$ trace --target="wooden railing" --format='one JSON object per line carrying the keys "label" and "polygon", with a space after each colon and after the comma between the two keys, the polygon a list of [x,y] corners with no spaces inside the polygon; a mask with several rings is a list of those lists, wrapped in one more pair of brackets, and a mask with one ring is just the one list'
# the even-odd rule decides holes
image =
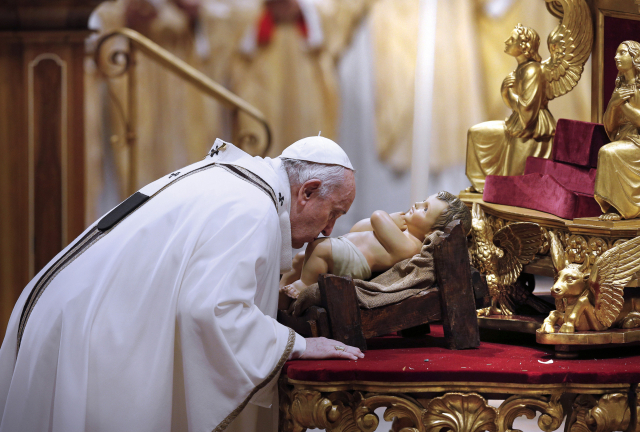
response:
{"label": "wooden railing", "polygon": [[[214,98],[227,108],[235,112],[241,111],[258,121],[265,128],[266,138],[264,145],[254,145],[260,140],[251,133],[238,139],[240,143],[245,140],[254,141],[252,148],[261,148],[260,154],[265,156],[271,145],[271,133],[267,120],[262,112],[221,85],[141,34],[129,28],[120,28],[106,34],[99,39],[94,54],[95,62],[99,71],[107,78],[114,78],[127,75],[127,91],[126,110],[119,104],[119,110],[125,124],[125,140],[128,148],[129,170],[127,184],[127,193],[134,193],[137,189],[137,136],[136,132],[137,118],[135,59],[136,51],[140,52],[150,59],[192,85],[207,95]],[[128,43],[128,47],[124,50],[116,48],[109,52],[103,52],[108,46],[107,41],[116,37],[124,37]]]}

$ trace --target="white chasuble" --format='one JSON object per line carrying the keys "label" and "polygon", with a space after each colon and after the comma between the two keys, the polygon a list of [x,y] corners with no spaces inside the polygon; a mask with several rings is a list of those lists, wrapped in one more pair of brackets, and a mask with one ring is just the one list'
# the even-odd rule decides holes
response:
{"label": "white chasuble", "polygon": [[[30,282],[15,305],[0,352],[0,432],[52,431],[57,432],[96,431],[223,431],[249,402],[268,407],[275,395],[273,383],[289,354],[305,350],[305,340],[275,321],[281,256],[290,256],[289,185],[279,160],[253,158],[227,143],[223,150],[212,152],[205,160],[166,176],[139,191],[152,197],[98,237],[86,250],[56,264],[72,244]],[[273,195],[232,171],[213,163],[231,164],[249,171],[269,186]],[[45,288],[38,282],[52,265],[61,267]],[[25,304],[30,311],[18,349],[17,337]],[[39,296],[28,298],[35,286]],[[84,233],[96,231],[95,224]],[[214,150],[223,142],[216,140]]]}

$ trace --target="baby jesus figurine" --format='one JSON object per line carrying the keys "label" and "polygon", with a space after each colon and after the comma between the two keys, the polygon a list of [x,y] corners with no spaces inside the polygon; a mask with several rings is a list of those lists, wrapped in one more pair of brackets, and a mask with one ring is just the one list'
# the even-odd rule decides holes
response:
{"label": "baby jesus figurine", "polygon": [[424,241],[427,235],[438,229],[442,230],[453,220],[460,219],[466,234],[471,230],[471,214],[469,209],[460,199],[448,192],[442,191],[421,202],[415,203],[408,211],[389,214],[382,210],[375,211],[369,219],[364,219],[355,224],[347,235],[336,238],[319,238],[308,245],[304,253],[300,253],[294,258],[292,271],[284,274],[280,282],[280,292],[279,309],[287,309],[292,301],[308,286],[316,283],[320,274],[328,273],[340,276],[350,276],[356,279],[368,280],[374,272],[384,272],[397,263],[420,253]]}

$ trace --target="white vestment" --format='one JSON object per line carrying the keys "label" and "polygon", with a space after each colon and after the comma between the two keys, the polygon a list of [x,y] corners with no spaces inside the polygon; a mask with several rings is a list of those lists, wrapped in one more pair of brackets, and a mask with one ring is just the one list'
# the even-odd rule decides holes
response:
{"label": "white vestment", "polygon": [[[194,165],[200,166],[217,162],[244,167],[264,180],[274,191],[276,200],[255,185],[221,167],[207,168],[160,188],[169,181],[169,175],[141,189],[141,193],[159,191],[63,268],[42,293],[29,316],[17,355],[17,335],[21,314],[27,298],[47,267],[28,284],[14,308],[0,352],[0,432],[57,431],[223,431],[248,402],[267,407],[273,402],[278,371],[292,352],[301,353],[306,348],[304,339],[275,321],[281,256],[290,255],[291,244],[289,220],[290,186],[278,159],[253,158],[228,143],[225,149]],[[66,249],[51,262],[56,262]]]}

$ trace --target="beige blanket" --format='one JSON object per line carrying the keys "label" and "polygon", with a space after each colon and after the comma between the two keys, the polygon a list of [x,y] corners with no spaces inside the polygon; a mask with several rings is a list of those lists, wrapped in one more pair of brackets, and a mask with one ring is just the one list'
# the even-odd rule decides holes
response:
{"label": "beige blanket", "polygon": [[[435,231],[425,238],[421,252],[410,258],[397,263],[390,269],[370,281],[354,279],[358,301],[362,308],[370,309],[399,302],[431,287],[436,280],[435,266],[433,256],[435,246],[441,243],[444,233],[440,231]],[[317,282],[301,292],[299,297],[292,304],[289,310],[294,316],[299,316],[312,305],[321,306],[321,301]]]}

